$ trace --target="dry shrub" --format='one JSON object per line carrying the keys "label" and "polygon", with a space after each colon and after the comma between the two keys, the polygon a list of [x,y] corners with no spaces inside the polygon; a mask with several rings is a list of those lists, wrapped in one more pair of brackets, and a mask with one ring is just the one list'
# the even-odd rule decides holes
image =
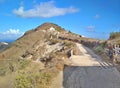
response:
{"label": "dry shrub", "polygon": [[113,39],[118,38],[120,37],[120,32],[113,32],[109,34],[111,35],[110,36],[109,39]]}
{"label": "dry shrub", "polygon": [[64,65],[59,63],[56,65],[56,67],[59,71],[63,71]]}
{"label": "dry shrub", "polygon": [[70,41],[66,40],[63,42],[65,42],[65,46],[67,46],[69,48],[74,47],[74,43]]}
{"label": "dry shrub", "polygon": [[73,55],[79,55],[80,53],[80,51],[78,47],[76,45],[73,49]]}

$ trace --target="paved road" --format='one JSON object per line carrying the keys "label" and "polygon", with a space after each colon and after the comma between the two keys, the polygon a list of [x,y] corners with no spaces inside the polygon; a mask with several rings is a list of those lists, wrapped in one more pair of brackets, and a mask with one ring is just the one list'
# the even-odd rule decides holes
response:
{"label": "paved road", "polygon": [[112,64],[104,62],[100,57],[95,54],[89,49],[79,44],[77,44],[78,48],[80,49],[81,53],[79,56],[73,56],[72,55],[71,60],[74,66],[66,66],[63,73],[63,84],[64,88],[120,88],[120,74],[117,70]]}

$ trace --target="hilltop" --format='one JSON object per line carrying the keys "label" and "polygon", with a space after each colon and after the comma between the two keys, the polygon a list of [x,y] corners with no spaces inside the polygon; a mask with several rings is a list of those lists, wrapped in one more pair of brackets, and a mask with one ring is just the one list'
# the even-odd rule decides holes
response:
{"label": "hilltop", "polygon": [[[55,24],[51,23],[45,23],[41,25],[34,29],[27,31],[22,37],[18,39],[10,46],[5,51],[0,54],[1,58],[7,59],[11,57],[11,58],[15,58],[19,56],[20,57],[28,51],[30,54],[30,51],[32,55],[35,52],[36,55],[36,52],[41,52],[38,50],[41,50],[45,44],[48,45],[46,44],[50,45],[50,43],[54,45],[55,42],[55,44],[58,43],[62,43],[65,41],[61,41],[63,37],[64,38],[80,38],[80,36],[73,34],[65,30],[59,26]],[[15,54],[16,56],[16,57],[12,55]],[[45,50],[43,49],[42,49],[43,51]],[[3,56],[5,57],[2,57]]]}
{"label": "hilltop", "polygon": [[[51,80],[57,76],[59,72],[63,70],[65,64],[71,64],[69,60],[69,59],[72,54],[76,55],[80,53],[76,46],[75,42],[79,42],[83,39],[80,35],[67,31],[63,28],[57,25],[58,24],[48,23],[44,23],[34,29],[28,31],[21,37],[14,42],[3,51],[0,54],[0,77],[1,75],[3,80],[0,81],[0,84],[4,84],[2,85],[0,85],[0,87],[5,88],[13,88],[14,85],[17,88],[24,85],[24,88],[28,87],[33,86],[37,87],[46,88],[50,85],[52,81]],[[32,82],[32,81],[36,81],[36,86]],[[10,83],[8,79],[12,80],[11,81],[11,83]],[[42,77],[45,79],[44,80],[40,78]],[[34,79],[37,77],[39,79]],[[45,84],[50,84],[48,85],[43,85]],[[47,78],[46,76],[47,74]],[[19,82],[19,86],[18,84]]]}

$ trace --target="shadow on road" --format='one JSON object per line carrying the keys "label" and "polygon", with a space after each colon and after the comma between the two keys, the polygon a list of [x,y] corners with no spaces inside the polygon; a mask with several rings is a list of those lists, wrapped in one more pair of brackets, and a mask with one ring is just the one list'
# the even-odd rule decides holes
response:
{"label": "shadow on road", "polygon": [[120,74],[115,67],[111,66],[68,66],[66,64],[63,72],[63,87],[66,88],[120,88]]}

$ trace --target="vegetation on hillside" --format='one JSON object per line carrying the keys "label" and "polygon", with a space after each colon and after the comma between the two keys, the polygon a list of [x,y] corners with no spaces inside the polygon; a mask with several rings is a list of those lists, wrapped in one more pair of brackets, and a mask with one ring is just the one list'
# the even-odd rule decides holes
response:
{"label": "vegetation on hillside", "polygon": [[[5,80],[3,85],[1,85],[3,80],[0,80],[0,88],[51,88],[48,86],[50,86],[52,81],[51,80],[56,77],[58,73],[64,69],[64,64],[69,64],[69,62],[67,62],[68,59],[71,55],[71,50],[73,50],[73,54],[77,55],[79,52],[75,43],[74,44],[74,40],[80,38],[79,36],[73,33],[68,33],[61,27],[55,24],[47,23],[46,23],[32,30],[28,31],[20,38],[15,41],[17,42],[12,43],[6,50],[0,53],[0,77]],[[53,32],[49,32],[49,29],[51,26],[55,28],[60,34],[62,37],[61,39],[54,34]],[[10,83],[8,79],[10,79],[12,80]],[[65,38],[66,34],[68,36]]]}
{"label": "vegetation on hillside", "polygon": [[52,83],[52,78],[54,78],[56,74],[55,71],[54,69],[54,71],[49,69],[41,70],[40,71],[41,67],[39,63],[38,64],[34,63],[31,62],[30,65],[29,65],[24,69],[20,70],[19,69],[16,73],[14,84],[14,88],[49,88],[51,81]]}
{"label": "vegetation on hillside", "polygon": [[109,39],[114,39],[120,37],[120,32],[111,32],[110,35]]}

